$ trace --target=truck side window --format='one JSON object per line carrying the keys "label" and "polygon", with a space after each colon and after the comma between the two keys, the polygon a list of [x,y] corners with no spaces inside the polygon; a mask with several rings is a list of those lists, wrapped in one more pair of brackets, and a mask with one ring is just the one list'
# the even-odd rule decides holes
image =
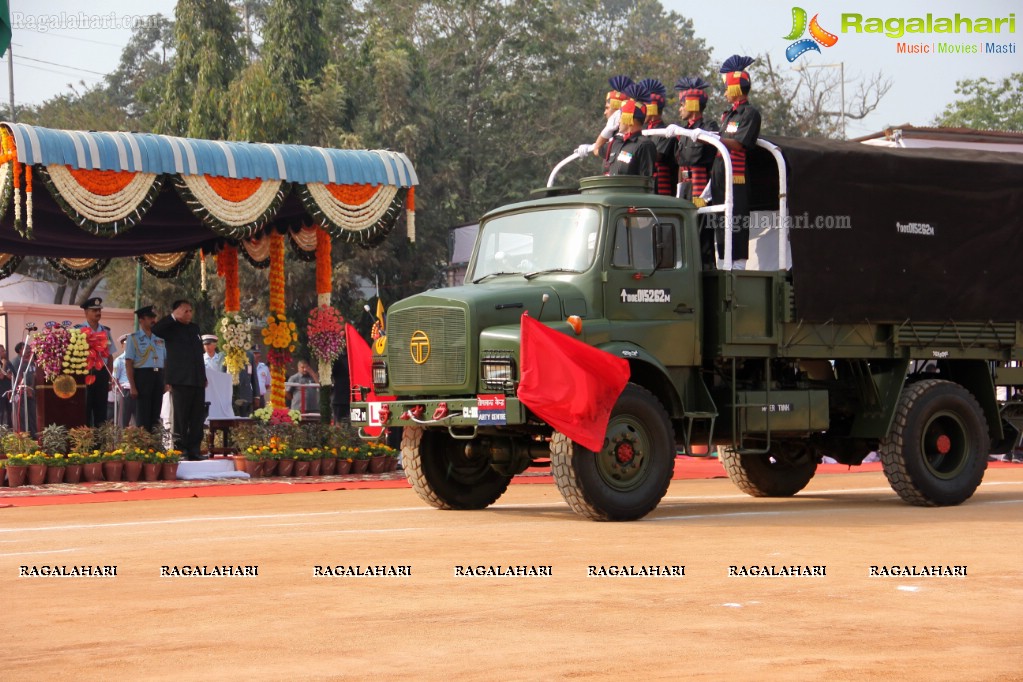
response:
{"label": "truck side window", "polygon": [[680,261],[678,252],[676,234],[678,229],[676,220],[663,220],[658,225],[651,216],[638,216],[630,215],[619,218],[616,226],[612,266],[622,268],[641,270],[653,270],[656,264],[656,269],[668,269],[677,267]]}

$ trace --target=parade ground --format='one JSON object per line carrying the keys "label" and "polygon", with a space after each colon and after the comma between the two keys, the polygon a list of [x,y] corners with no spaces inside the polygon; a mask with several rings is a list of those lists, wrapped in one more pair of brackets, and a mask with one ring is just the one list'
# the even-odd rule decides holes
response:
{"label": "parade ground", "polygon": [[900,502],[880,471],[824,467],[803,493],[788,499],[750,499],[721,477],[677,478],[657,511],[633,523],[593,523],[574,515],[545,477],[512,485],[495,506],[480,512],[439,511],[425,505],[401,482],[364,489],[315,485],[302,494],[199,494],[151,499],[125,493],[122,502],[11,505],[0,510],[3,680],[215,679],[244,680],[551,680],[555,679],[680,680],[1023,680],[1023,569],[1019,547],[1023,526],[1023,465],[993,464],[974,497],[957,508],[917,508]]}

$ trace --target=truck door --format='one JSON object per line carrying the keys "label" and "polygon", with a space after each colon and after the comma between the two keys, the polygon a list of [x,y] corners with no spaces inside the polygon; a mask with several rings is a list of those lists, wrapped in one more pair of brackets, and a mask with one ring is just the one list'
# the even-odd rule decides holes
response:
{"label": "truck door", "polygon": [[700,364],[698,329],[700,303],[697,282],[698,274],[687,255],[696,251],[686,243],[681,216],[657,215],[648,210],[631,209],[618,215],[615,220],[605,287],[606,312],[615,340],[630,341],[646,349],[668,366],[695,366]]}

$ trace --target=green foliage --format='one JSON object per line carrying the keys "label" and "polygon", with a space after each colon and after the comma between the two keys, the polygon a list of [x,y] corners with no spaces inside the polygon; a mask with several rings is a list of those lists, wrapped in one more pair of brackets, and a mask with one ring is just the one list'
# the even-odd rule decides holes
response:
{"label": "green foliage", "polygon": [[1022,131],[1023,127],[1023,72],[1017,72],[995,83],[983,77],[958,81],[955,92],[959,99],[949,104],[935,122],[936,125],[947,127],[961,127],[985,130]]}
{"label": "green foliage", "polygon": [[65,426],[57,424],[50,424],[41,431],[39,440],[41,448],[47,453],[52,455],[57,454],[67,454],[69,442],[68,435],[68,431]]}

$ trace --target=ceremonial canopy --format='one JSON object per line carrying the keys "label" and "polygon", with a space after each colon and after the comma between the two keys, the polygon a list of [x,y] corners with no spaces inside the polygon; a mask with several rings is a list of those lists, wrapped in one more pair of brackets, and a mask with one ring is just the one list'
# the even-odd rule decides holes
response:
{"label": "ceremonial canopy", "polygon": [[43,256],[67,275],[94,273],[113,257],[136,256],[153,275],[174,276],[198,248],[211,252],[226,243],[234,244],[255,266],[269,263],[268,231],[287,232],[296,252],[313,252],[316,247],[314,224],[333,238],[368,245],[380,240],[394,225],[405,206],[412,230],[413,188],[419,182],[408,158],[399,152],[375,150],[345,150],[293,145],[199,140],[143,133],[65,131],[20,124],[1,123],[0,174],[0,276],[10,274],[24,255]]}

